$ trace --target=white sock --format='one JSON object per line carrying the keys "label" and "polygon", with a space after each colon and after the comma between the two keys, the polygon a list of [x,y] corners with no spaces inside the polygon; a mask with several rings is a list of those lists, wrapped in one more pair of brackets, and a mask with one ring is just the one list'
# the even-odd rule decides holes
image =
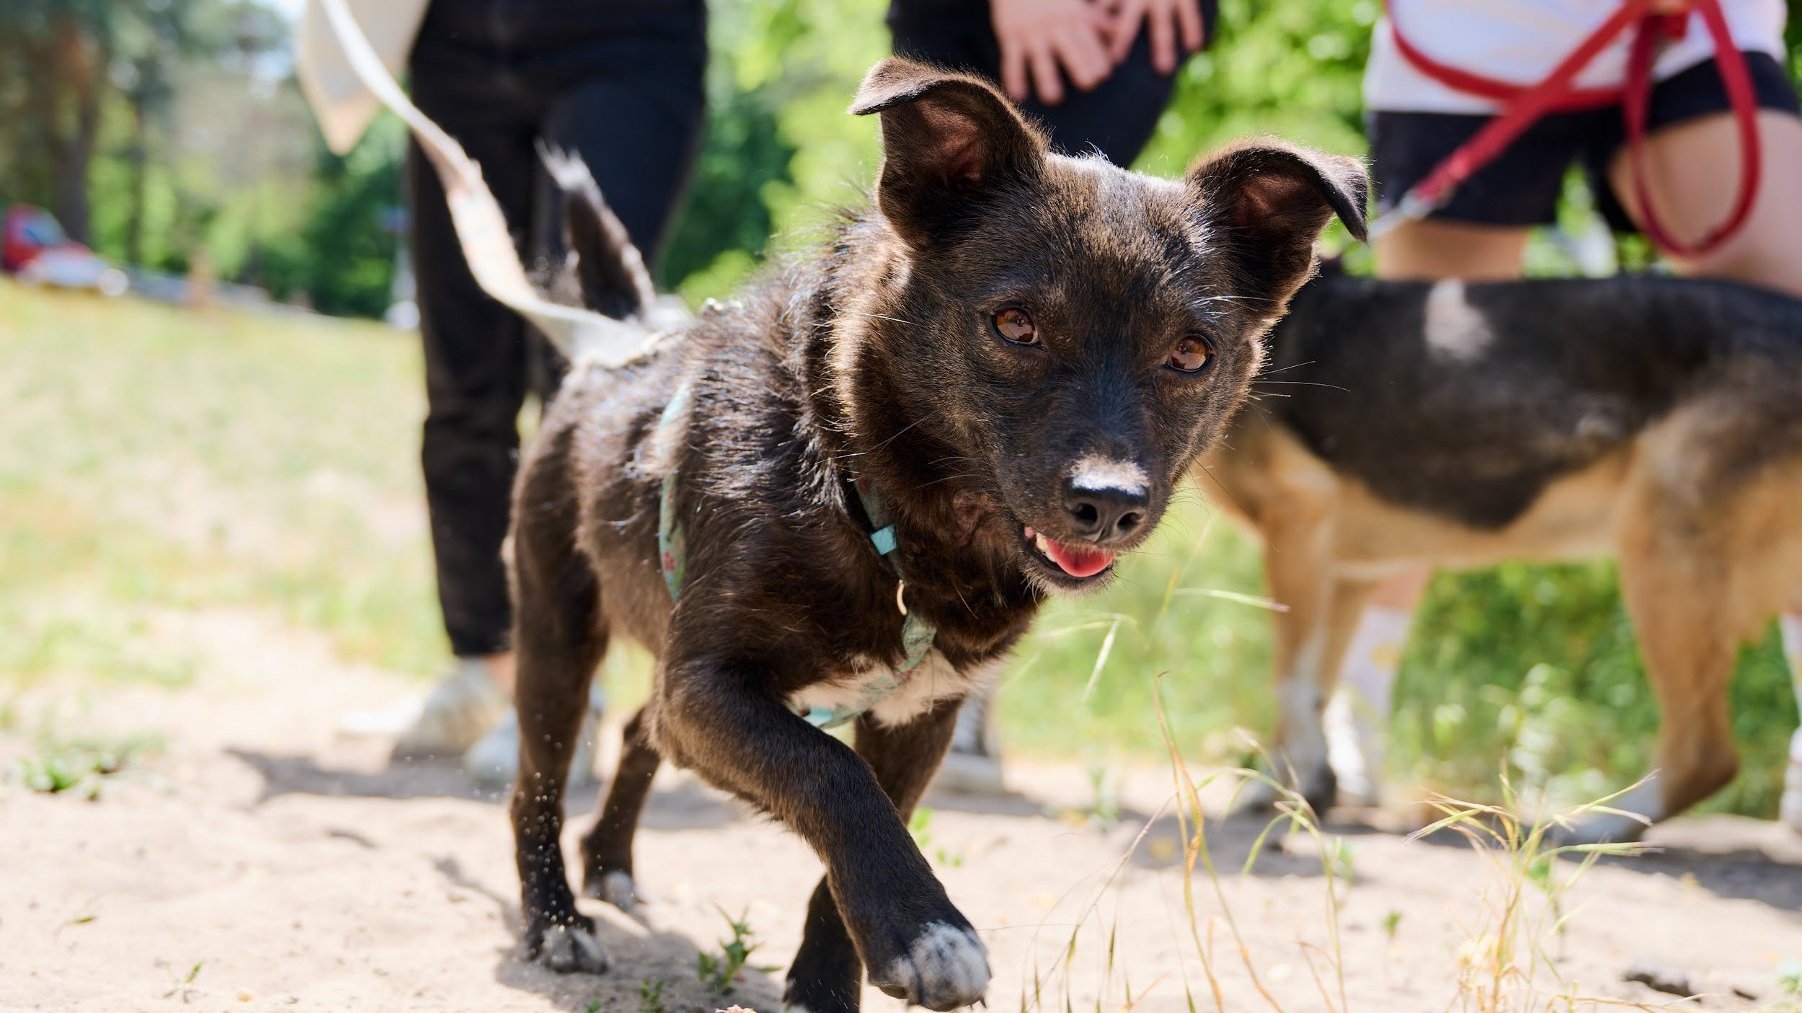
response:
{"label": "white sock", "polygon": [[1374,804],[1379,794],[1394,682],[1412,621],[1412,610],[1372,604],[1365,609],[1346,652],[1337,689],[1324,717],[1330,762],[1344,795]]}
{"label": "white sock", "polygon": [[[1780,817],[1782,821],[1797,831],[1802,833],[1802,727],[1792,735]],[[1785,656],[1788,662],[1792,683],[1798,702],[1798,709],[1802,711],[1802,615],[1787,613],[1780,617],[1780,628]]]}

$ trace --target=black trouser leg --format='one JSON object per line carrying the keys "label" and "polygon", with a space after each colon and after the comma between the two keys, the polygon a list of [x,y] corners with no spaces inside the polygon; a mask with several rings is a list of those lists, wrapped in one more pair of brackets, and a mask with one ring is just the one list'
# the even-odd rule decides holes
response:
{"label": "black trouser leg", "polygon": [[[453,229],[440,181],[415,145],[409,150],[408,177],[428,403],[421,450],[440,601],[453,653],[465,657],[496,653],[507,647],[511,618],[506,577],[500,550],[508,525],[510,495],[519,444],[516,421],[526,390],[526,329],[518,317],[480,291],[468,269]],[[458,138],[483,167],[484,176],[511,222],[524,223],[529,212],[532,179],[530,143],[465,131]]]}
{"label": "black trouser leg", "polygon": [[[693,164],[704,104],[705,18],[701,5],[677,0],[587,5],[510,0],[505,5],[478,0],[435,0],[412,55],[413,96],[420,108],[453,135],[479,164],[515,235],[527,237],[524,262],[538,264],[562,251],[562,203],[538,160],[538,141],[582,155],[635,242],[652,262]],[[416,148],[410,149],[408,179],[429,403],[422,454],[441,604],[452,649],[461,657],[506,650],[511,617],[500,548],[507,531],[511,488],[518,452],[517,417],[528,388],[548,397],[562,370],[540,337],[476,286],[457,242],[439,181]]]}

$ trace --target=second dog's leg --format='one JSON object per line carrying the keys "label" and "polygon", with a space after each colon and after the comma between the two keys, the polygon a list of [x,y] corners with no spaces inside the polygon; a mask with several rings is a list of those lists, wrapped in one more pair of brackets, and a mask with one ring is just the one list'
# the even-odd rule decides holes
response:
{"label": "second dog's leg", "polygon": [[[1325,812],[1334,801],[1335,783],[1328,756],[1322,717],[1337,669],[1334,641],[1331,525],[1323,511],[1294,509],[1264,522],[1266,578],[1271,596],[1282,608],[1273,615],[1275,635],[1275,684],[1279,717],[1271,752],[1272,776],[1292,786],[1319,812]],[[1264,809],[1275,802],[1278,794],[1264,783],[1251,783],[1240,793],[1240,810]],[[1340,636],[1338,650],[1342,654],[1344,639]]]}
{"label": "second dog's leg", "polygon": [[[861,963],[832,893],[829,878],[822,878],[809,903],[804,939],[789,971],[784,1001],[788,1009],[819,1013],[855,1013],[863,979]],[[866,716],[858,722],[855,743],[858,754],[869,763],[877,779],[905,822],[910,816],[944,756],[952,738],[959,710],[958,701],[948,701],[903,727],[889,728]]]}
{"label": "second dog's leg", "polygon": [[[1609,804],[1653,823],[1670,817],[1726,785],[1738,771],[1738,755],[1732,736],[1728,691],[1737,640],[1728,562],[1720,551],[1657,501],[1630,504],[1620,555],[1622,592],[1660,709],[1659,744],[1652,773],[1645,782]],[[1598,815],[1581,821],[1569,837],[1578,841],[1633,840],[1644,834],[1644,823],[1624,816]]]}
{"label": "second dog's leg", "polygon": [[762,689],[761,668],[746,664],[691,662],[685,665],[672,660],[660,687],[658,742],[673,759],[779,818],[812,846],[826,865],[828,884],[873,983],[891,996],[935,1010],[950,1010],[982,1000],[989,980],[985,946],[937,880],[870,765],[842,743],[812,726]]}
{"label": "second dog's leg", "polygon": [[606,901],[631,914],[638,903],[632,857],[635,832],[661,758],[649,740],[646,708],[640,708],[624,727],[621,759],[595,824],[582,841],[585,869],[584,894]]}

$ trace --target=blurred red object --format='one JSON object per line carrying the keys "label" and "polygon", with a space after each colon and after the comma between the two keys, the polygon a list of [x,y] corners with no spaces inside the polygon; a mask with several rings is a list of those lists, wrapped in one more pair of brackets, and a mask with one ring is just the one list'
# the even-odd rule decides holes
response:
{"label": "blurred red object", "polygon": [[55,217],[41,208],[19,202],[7,209],[0,231],[0,268],[27,283],[96,290],[108,295],[119,295],[128,288],[128,280],[124,272],[109,264],[86,246],[70,240]]}

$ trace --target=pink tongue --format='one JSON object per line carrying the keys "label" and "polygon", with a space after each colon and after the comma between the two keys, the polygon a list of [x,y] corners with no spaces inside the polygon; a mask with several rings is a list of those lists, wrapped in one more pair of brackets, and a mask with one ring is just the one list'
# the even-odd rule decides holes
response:
{"label": "pink tongue", "polygon": [[1066,546],[1054,540],[1047,539],[1049,554],[1061,569],[1073,577],[1084,578],[1095,575],[1106,569],[1115,560],[1115,554],[1099,550],[1088,550]]}

